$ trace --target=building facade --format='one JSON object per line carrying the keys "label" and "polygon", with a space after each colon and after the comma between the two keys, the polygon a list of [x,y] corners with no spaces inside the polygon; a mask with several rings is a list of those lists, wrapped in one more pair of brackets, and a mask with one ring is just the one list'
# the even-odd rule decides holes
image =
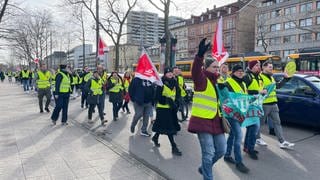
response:
{"label": "building facade", "polygon": [[184,21],[177,22],[169,26],[170,30],[173,35],[177,40],[176,49],[175,59],[178,60],[184,60],[189,58],[188,51],[188,31],[187,22],[186,20],[182,20]]}
{"label": "building facade", "polygon": [[61,51],[54,51],[53,54],[50,55],[44,58],[44,62],[46,62],[47,66],[47,67],[51,69],[51,68],[54,69],[58,68],[60,64],[66,64],[67,62],[67,56],[65,52]]}
{"label": "building facade", "polygon": [[281,56],[284,60],[290,54],[305,48],[320,47],[320,0],[275,0],[273,1],[259,1],[257,4],[258,8],[256,18],[257,24],[256,22],[255,50]]}
{"label": "building facade", "polygon": [[[76,69],[77,68],[83,68],[83,45],[80,45],[73,48],[67,52],[67,64],[71,66],[71,67]],[[84,46],[85,50],[85,56],[87,55],[89,56],[92,52],[93,45],[89,44],[85,44]],[[82,58],[81,63],[80,60],[80,55]]]}
{"label": "building facade", "polygon": [[[128,70],[131,70],[133,64],[136,64],[141,54],[141,50],[140,45],[132,44],[122,44],[121,46],[120,44],[119,55],[119,72],[124,72]],[[114,46],[109,46],[110,50],[108,56],[108,71],[113,71],[115,66],[115,50]]]}

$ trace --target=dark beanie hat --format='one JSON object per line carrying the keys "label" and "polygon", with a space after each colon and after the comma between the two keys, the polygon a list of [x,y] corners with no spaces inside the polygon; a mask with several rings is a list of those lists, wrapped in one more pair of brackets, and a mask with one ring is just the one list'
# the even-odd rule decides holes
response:
{"label": "dark beanie hat", "polygon": [[165,67],[164,70],[164,74],[168,73],[169,72],[173,72],[172,68],[168,67]]}
{"label": "dark beanie hat", "polygon": [[60,69],[64,69],[68,66],[64,64],[60,64]]}
{"label": "dark beanie hat", "polygon": [[254,61],[249,61],[248,65],[250,70],[260,61],[257,60],[252,60]]}
{"label": "dark beanie hat", "polygon": [[209,67],[209,66],[216,60],[211,57],[207,57],[205,60],[204,65],[205,68]]}
{"label": "dark beanie hat", "polygon": [[238,65],[235,65],[232,69],[232,73],[233,73],[239,70],[243,70],[242,66]]}

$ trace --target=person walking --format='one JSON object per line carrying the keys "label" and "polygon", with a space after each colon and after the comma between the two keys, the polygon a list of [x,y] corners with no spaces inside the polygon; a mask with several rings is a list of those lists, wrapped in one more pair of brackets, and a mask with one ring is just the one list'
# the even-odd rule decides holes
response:
{"label": "person walking", "polygon": [[86,90],[88,93],[88,95],[87,100],[89,105],[88,114],[88,122],[90,123],[94,122],[92,120],[92,114],[96,105],[98,108],[99,116],[101,121],[101,125],[103,125],[108,121],[104,119],[103,106],[101,99],[101,97],[103,94],[103,81],[98,72],[99,71],[94,71],[93,76],[92,78],[88,80],[87,84],[85,86]]}
{"label": "person walking", "polygon": [[[242,135],[241,124],[239,120],[234,118],[227,118],[231,126],[231,130],[229,136],[227,140],[227,149],[224,157],[224,161],[236,165],[236,169],[243,173],[248,173],[249,169],[243,164],[241,152],[241,145]],[[231,93],[232,92],[243,94],[247,94],[247,89],[245,84],[243,81],[244,72],[241,65],[235,65],[232,69],[232,73],[231,77],[227,78],[225,85]],[[234,154],[235,160],[233,159],[231,155],[232,151],[232,147],[234,150]]]}
{"label": "person walking", "polygon": [[153,109],[154,100],[155,92],[155,87],[152,83],[151,81],[139,78],[140,77],[134,77],[129,86],[129,92],[130,98],[133,103],[135,114],[134,114],[130,128],[131,133],[135,133],[135,127],[137,124],[140,118],[142,117],[142,125],[140,135],[148,137],[150,137],[150,135],[147,130],[150,114],[152,113]]}
{"label": "person walking", "polygon": [[186,87],[184,79],[182,75],[181,68],[180,70],[177,66],[173,68],[173,73],[177,82],[179,86],[180,92],[180,96],[178,97],[177,102],[179,103],[179,107],[181,112],[182,118],[180,121],[185,121],[187,118],[188,116],[189,115],[183,112],[184,111],[183,106],[188,106],[186,105],[186,101],[185,99],[187,95],[186,91]]}
{"label": "person walking", "polygon": [[111,102],[113,106],[113,120],[116,121],[118,120],[118,113],[122,106],[123,96],[123,89],[124,91],[123,82],[121,76],[116,72],[112,72],[109,78],[108,79],[107,86],[109,93],[109,102]]}
{"label": "person walking", "polygon": [[80,81],[80,85],[82,90],[81,99],[81,108],[84,108],[84,103],[85,105],[85,107],[88,108],[88,104],[86,100],[87,99],[87,95],[88,95],[86,91],[85,90],[85,85],[92,76],[92,73],[90,72],[88,67],[86,65],[83,69],[83,72],[80,77],[81,78]]}
{"label": "person walking", "polygon": [[29,80],[30,72],[27,67],[23,67],[25,68],[21,71],[21,75],[20,75],[24,90],[24,92],[29,93]]}
{"label": "person walking", "polygon": [[156,99],[157,103],[156,108],[156,119],[151,130],[155,133],[152,139],[156,147],[160,147],[158,141],[160,134],[166,134],[170,142],[172,150],[172,154],[179,156],[183,154],[178,148],[174,140],[174,135],[181,129],[178,120],[177,116],[178,106],[178,100],[180,97],[180,91],[178,82],[175,79],[171,68],[164,68],[164,74],[162,78],[163,86],[157,86],[156,95]]}
{"label": "person walking", "polygon": [[198,52],[194,60],[192,67],[192,79],[194,83],[194,93],[191,116],[188,127],[188,131],[192,133],[196,133],[200,143],[202,157],[202,161],[201,165],[198,169],[198,173],[202,174],[204,180],[213,180],[213,175],[212,168],[215,163],[225,154],[226,148],[226,141],[222,124],[221,114],[219,113],[219,109],[217,92],[215,87],[217,80],[219,76],[218,72],[219,68],[218,61],[214,59],[208,57],[205,59],[205,63],[203,63],[204,55],[209,48],[211,43],[205,44],[206,38],[205,38],[200,41]]}
{"label": "person walking", "polygon": [[68,71],[66,65],[62,64],[61,66],[60,64],[60,70],[57,74],[55,78],[55,94],[54,94],[56,101],[56,105],[52,114],[51,118],[53,125],[56,125],[56,121],[58,120],[61,109],[62,111],[62,125],[68,125],[67,121],[68,119],[68,109],[69,101],[71,90],[71,76]]}
{"label": "person walking", "polygon": [[[252,60],[254,61],[249,61],[247,70],[246,74],[243,79],[248,89],[248,94],[251,95],[256,95],[260,94],[264,95],[267,94],[267,91],[263,89],[263,82],[261,76],[260,77],[261,66],[260,62],[257,60]],[[260,141],[260,145],[266,145],[266,143],[255,138],[258,132],[259,127],[259,123],[248,126],[246,131],[244,144],[244,148],[243,150],[248,154],[251,159],[258,160],[258,155],[257,157],[258,151],[254,150],[256,142]],[[260,118],[260,114],[259,112],[255,112],[249,114],[254,114],[249,117],[251,118],[256,117],[256,118]]]}
{"label": "person walking", "polygon": [[[277,103],[277,98],[275,88],[263,102],[263,106],[264,114],[263,118],[261,120],[261,126],[268,118],[268,120],[272,120],[272,124],[274,128],[274,131],[278,139],[280,148],[286,149],[290,149],[296,144],[286,141],[284,137],[280,119],[279,114],[279,109]],[[276,88],[280,88],[290,79],[286,73],[284,73],[284,77],[286,77],[281,81],[276,83],[275,79],[272,77],[273,73],[273,66],[272,62],[268,61],[266,61],[263,65],[263,71],[260,75],[262,78],[264,86],[264,88],[273,83],[277,84],[276,85]],[[261,139],[260,131],[260,127],[257,135],[257,139]]]}
{"label": "person walking", "polygon": [[219,69],[219,73],[220,75],[218,79],[218,84],[224,84],[229,77],[230,79],[230,75],[228,74],[229,72],[229,68],[227,63],[226,62],[222,64],[221,65]]}
{"label": "person walking", "polygon": [[123,93],[125,93],[124,98],[124,102],[122,106],[123,113],[124,112],[126,111],[128,115],[129,113],[130,115],[130,111],[128,106],[130,99],[129,90],[129,86],[131,82],[131,75],[130,75],[131,73],[127,71],[127,73],[126,71],[123,78],[124,84],[124,88],[125,92]]}
{"label": "person walking", "polygon": [[37,71],[36,76],[36,83],[38,91],[38,97],[39,103],[40,113],[43,113],[43,98],[45,95],[46,99],[45,108],[46,112],[50,113],[49,106],[51,99],[51,80],[52,76],[50,71],[47,68],[46,64],[42,63],[40,66],[40,70]]}

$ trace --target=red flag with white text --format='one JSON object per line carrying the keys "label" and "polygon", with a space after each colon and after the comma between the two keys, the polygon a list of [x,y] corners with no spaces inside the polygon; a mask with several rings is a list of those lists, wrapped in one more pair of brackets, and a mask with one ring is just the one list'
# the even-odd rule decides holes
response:
{"label": "red flag with white text", "polygon": [[212,52],[212,57],[213,57],[218,60],[219,64],[220,65],[224,63],[227,59],[230,56],[224,47],[223,40],[223,21],[221,16],[220,18],[217,25],[216,30],[213,41]]}
{"label": "red flag with white text", "polygon": [[143,51],[138,61],[138,62],[135,73],[135,77],[139,77],[137,78],[148,80],[161,86],[163,85],[156,68],[155,67],[152,62],[147,53],[146,53],[144,49]]}

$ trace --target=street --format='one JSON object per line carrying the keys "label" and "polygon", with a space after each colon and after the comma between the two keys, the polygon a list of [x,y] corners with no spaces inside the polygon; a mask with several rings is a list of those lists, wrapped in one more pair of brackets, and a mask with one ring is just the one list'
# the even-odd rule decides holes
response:
{"label": "street", "polygon": [[[46,113],[40,114],[38,108],[38,101],[36,95],[25,94],[20,86],[16,84],[10,84],[6,81],[0,85],[0,179],[153,179],[200,180],[201,177],[197,170],[201,161],[200,147],[196,135],[186,131],[188,121],[181,123],[182,130],[177,134],[176,141],[183,154],[180,158],[172,155],[169,141],[166,136],[160,136],[159,142],[162,147],[156,148],[149,137],[140,136],[139,123],[134,135],[130,131],[130,125],[134,112],[132,105],[129,106],[131,114],[124,113],[120,109],[118,121],[112,121],[112,106],[106,98],[105,112],[108,122],[105,127],[100,126],[100,121],[96,112],[93,117],[96,121],[92,124],[87,124],[87,109],[80,109],[80,97],[74,100],[70,100],[69,109],[69,123],[67,127],[61,126],[59,120],[56,126],[51,125],[50,114]],[[266,126],[263,127],[262,137],[269,145],[265,147],[257,146],[259,153],[259,161],[254,161],[243,153],[243,161],[250,170],[249,174],[243,174],[236,170],[234,165],[227,164],[221,159],[215,166],[213,170],[216,180],[228,179],[233,180],[239,179],[280,180],[298,180],[302,179],[315,180],[320,176],[320,135],[315,135],[315,131],[293,126],[283,126],[285,136],[288,141],[296,143],[294,150],[284,150],[279,148],[277,139],[273,136],[268,135]],[[148,130],[151,134],[151,125]]]}

